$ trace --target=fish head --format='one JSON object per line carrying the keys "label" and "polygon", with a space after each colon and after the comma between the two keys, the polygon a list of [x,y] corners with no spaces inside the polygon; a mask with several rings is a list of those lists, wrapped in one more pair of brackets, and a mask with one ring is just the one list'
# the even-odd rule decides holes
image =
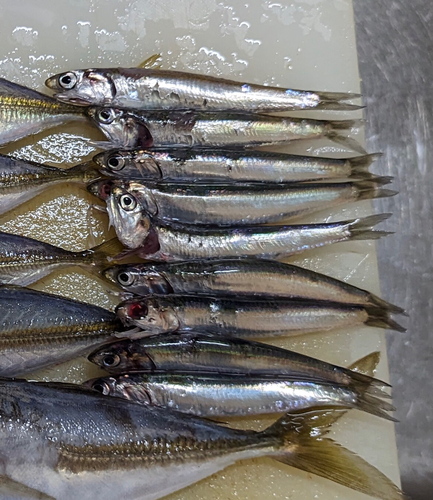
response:
{"label": "fish head", "polygon": [[91,379],[82,383],[82,387],[95,391],[101,394],[106,396],[111,395],[115,392],[116,384],[116,379],[113,377],[98,377],[100,378]]}
{"label": "fish head", "polygon": [[100,172],[105,175],[128,178],[139,178],[157,180],[162,180],[162,173],[158,164],[155,159],[154,154],[145,150],[132,151],[113,150],[98,154],[92,159],[100,167]]}
{"label": "fish head", "polygon": [[141,295],[163,295],[173,293],[173,290],[170,284],[162,273],[153,268],[153,266],[146,267],[142,266],[139,267],[131,265],[119,265],[108,268],[102,274],[110,281],[121,287],[125,290],[134,293],[135,291]]}
{"label": "fish head", "polygon": [[170,304],[163,301],[151,299],[132,299],[123,302],[117,306],[116,311],[117,315],[125,326],[137,326],[146,332],[156,334],[168,332],[177,330],[180,325],[174,309]]}
{"label": "fish head", "polygon": [[46,80],[45,85],[56,92],[55,97],[62,102],[82,106],[100,106],[109,105],[112,101],[116,94],[116,90],[111,73],[105,70],[88,69],[86,70],[72,70],[52,76]]}
{"label": "fish head", "polygon": [[137,116],[134,112],[114,108],[102,107],[89,107],[86,111],[87,115],[113,144],[113,146],[122,149],[145,148],[153,146],[153,138],[148,128],[141,117]]}
{"label": "fish head", "polygon": [[[144,242],[149,234],[151,227],[151,222],[150,215],[146,210],[147,206],[145,200],[139,200],[135,194],[135,189],[129,190],[127,186],[115,181],[111,189],[110,196],[106,199],[107,207],[110,223],[114,228],[119,239],[127,248],[139,248]],[[143,201],[143,206],[139,202]]]}
{"label": "fish head", "polygon": [[116,373],[121,373],[137,371],[151,370],[155,370],[155,365],[150,355],[146,354],[146,349],[138,342],[127,340],[113,343],[106,346],[100,347],[89,355],[88,360],[106,371]]}
{"label": "fish head", "polygon": [[127,374],[114,377],[102,377],[90,380],[83,383],[83,387],[96,391],[104,395],[116,397],[133,401],[142,404],[151,404],[152,402],[151,394],[148,390],[148,385],[145,380],[141,380],[138,384]]}

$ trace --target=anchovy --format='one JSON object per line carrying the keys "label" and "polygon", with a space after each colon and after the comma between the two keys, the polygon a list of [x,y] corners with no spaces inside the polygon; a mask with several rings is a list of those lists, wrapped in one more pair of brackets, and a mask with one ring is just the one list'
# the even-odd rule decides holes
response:
{"label": "anchovy", "polygon": [[312,408],[328,407],[355,408],[389,420],[395,420],[385,412],[396,410],[391,404],[380,399],[346,387],[327,383],[310,382],[280,378],[212,375],[174,374],[129,374],[92,379],[82,385],[97,391],[104,395],[125,399],[144,405],[153,405],[180,411],[188,414],[205,417],[235,417],[276,413],[285,413],[291,411]]}
{"label": "anchovy", "polygon": [[91,108],[86,109],[87,115],[106,136],[112,144],[98,144],[102,147],[109,148],[114,147],[126,149],[157,147],[211,147],[228,148],[251,147],[263,145],[286,144],[292,141],[304,139],[327,138],[361,154],[365,154],[365,150],[353,139],[341,135],[340,131],[349,130],[359,125],[357,120],[338,120],[330,121],[294,118],[287,118],[254,114],[232,114],[208,113],[190,111],[178,112],[147,112],[133,111],[114,108]]}
{"label": "anchovy", "polygon": [[262,432],[231,429],[206,420],[166,409],[149,406],[142,406],[115,398],[107,398],[95,392],[68,384],[2,380],[0,386],[0,454],[5,475],[18,482],[61,500],[93,500],[96,496],[108,500],[116,500],[120,497],[132,500],[156,500],[223,469],[239,460],[267,456],[284,463],[327,478],[383,500],[404,500],[401,491],[385,476],[362,459],[325,436],[330,426],[330,410],[298,411],[286,415]]}
{"label": "anchovy", "polygon": [[92,159],[100,168],[102,174],[130,180],[152,181],[157,182],[161,181],[179,183],[223,184],[240,183],[282,183],[349,178],[360,179],[373,178],[367,169],[378,155],[373,154],[344,159],[312,157],[260,151],[200,150],[165,150],[140,150],[130,151],[116,150],[98,154]]}
{"label": "anchovy", "polygon": [[31,89],[4,79],[0,77],[0,145],[3,145],[67,122],[86,119],[82,109],[76,107],[61,103],[50,97]]}
{"label": "anchovy", "polygon": [[166,225],[156,224],[149,218],[140,213],[135,217],[116,211],[111,211],[108,204],[108,215],[119,239],[126,248],[134,249],[143,259],[166,261],[215,258],[252,257],[267,259],[282,259],[288,256],[334,243],[360,239],[376,239],[388,234],[387,232],[372,230],[372,227],[387,219],[391,214],[375,215],[368,217],[332,223],[283,226],[252,227],[217,229],[210,229],[176,224]]}
{"label": "anchovy", "polygon": [[182,186],[171,184],[146,185],[137,181],[115,180],[99,180],[89,185],[88,190],[111,205],[110,212],[118,211],[135,217],[143,213],[158,222],[211,226],[247,226],[257,224],[275,223],[316,212],[322,210],[365,199],[393,196],[396,192],[380,187],[391,180],[387,177],[380,177],[373,180],[327,184],[323,183],[313,184],[293,184],[286,186],[216,186],[212,187],[196,185]]}
{"label": "anchovy", "polygon": [[46,80],[45,85],[56,92],[55,97],[63,102],[81,105],[113,106],[123,108],[146,110],[159,110],[186,109],[224,111],[272,112],[315,109],[342,110],[357,110],[360,106],[348,104],[343,101],[360,97],[357,93],[321,92],[279,88],[239,82],[209,76],[169,70],[138,68],[116,68],[100,69],[73,70],[52,76]]}
{"label": "anchovy", "polygon": [[388,310],[373,306],[365,306],[323,301],[302,301],[278,299],[271,300],[255,299],[250,300],[220,299],[208,297],[180,296],[172,295],[147,298],[136,298],[124,301],[116,307],[116,314],[126,326],[134,325],[146,332],[153,334],[178,331],[192,330],[215,334],[239,336],[245,338],[268,337],[279,335],[295,335],[308,332],[323,331],[339,328],[347,328],[359,325],[373,326],[406,331],[390,318]]}
{"label": "anchovy", "polygon": [[377,356],[375,352],[352,365],[349,369],[331,364],[299,353],[267,344],[231,337],[191,332],[181,332],[171,334],[150,336],[134,340],[128,339],[120,340],[98,348],[88,356],[88,360],[114,375],[142,372],[152,373],[163,372],[198,372],[202,374],[209,374],[281,377],[292,380],[336,384],[376,396],[387,397],[382,389],[389,384],[358,372]]}
{"label": "anchovy", "polygon": [[90,271],[99,271],[115,259],[111,258],[120,253],[123,247],[116,238],[88,250],[73,252],[46,243],[22,236],[0,232],[0,284],[5,284],[26,286],[39,280],[54,271],[72,266],[79,266]]}
{"label": "anchovy", "polygon": [[16,207],[33,198],[42,192],[61,183],[70,182],[81,184],[84,186],[91,181],[98,179],[100,175],[94,164],[90,162],[82,164],[66,169],[49,166],[13,158],[5,155],[0,155],[0,215]]}
{"label": "anchovy", "polygon": [[11,377],[24,374],[47,366],[69,360],[87,353],[112,337],[122,328],[114,313],[99,307],[41,292],[19,287],[3,285],[0,289],[0,375]]}
{"label": "anchovy", "polygon": [[184,295],[233,296],[280,297],[317,300],[322,301],[327,300],[337,302],[384,308],[394,313],[404,313],[402,309],[387,302],[372,293],[331,277],[298,266],[272,261],[245,259],[210,260],[167,263],[141,263],[112,266],[103,272],[105,277],[128,292],[141,296],[154,295],[168,295],[175,294]]}

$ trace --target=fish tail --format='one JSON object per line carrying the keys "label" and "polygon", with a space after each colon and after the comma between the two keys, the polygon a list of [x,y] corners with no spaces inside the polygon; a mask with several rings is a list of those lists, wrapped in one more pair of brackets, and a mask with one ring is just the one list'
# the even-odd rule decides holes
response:
{"label": "fish tail", "polygon": [[355,408],[385,419],[394,422],[399,422],[395,418],[389,415],[385,412],[391,411],[395,411],[395,407],[391,404],[379,398],[368,393],[358,394],[357,402]]}
{"label": "fish tail", "polygon": [[378,239],[382,237],[394,233],[390,232],[371,229],[378,224],[389,218],[393,214],[387,213],[383,214],[379,214],[353,220],[348,223],[350,235],[349,240],[355,240]]}
{"label": "fish tail", "polygon": [[[346,374],[351,378],[353,382],[352,386],[358,388],[358,391],[367,393],[377,395],[383,397],[390,397],[387,393],[374,386],[388,386],[390,385],[377,379],[373,378],[374,373],[380,360],[380,352],[374,352],[356,361],[348,367]],[[330,410],[327,414],[323,413],[320,417],[321,429],[322,437],[330,431],[333,424],[337,422],[340,418],[346,414],[348,410],[344,410],[334,411]],[[376,394],[376,389],[378,393]]]}
{"label": "fish tail", "polygon": [[390,316],[390,311],[376,306],[364,306],[368,314],[368,319],[363,323],[369,326],[373,326],[388,329],[392,329],[401,332],[406,332],[406,328],[405,328],[393,320]]}
{"label": "fish tail", "polygon": [[370,293],[368,297],[369,301],[369,302],[372,306],[376,306],[387,310],[391,313],[397,314],[401,314],[407,316],[408,316],[404,309],[391,303],[386,301],[379,297],[374,294]]}
{"label": "fish tail", "polygon": [[333,121],[328,121],[328,130],[325,135],[331,140],[349,149],[357,152],[362,155],[366,155],[367,153],[363,147],[354,139],[346,136],[341,135],[338,131],[341,130],[349,130],[362,124],[362,120],[337,120]]}
{"label": "fish tail", "polygon": [[345,101],[354,99],[358,99],[362,96],[360,94],[339,92],[313,92],[319,97],[319,102],[315,109],[320,109],[344,111],[350,111],[362,109],[366,106],[359,105],[355,105],[344,102]]}
{"label": "fish tail", "polygon": [[383,189],[382,186],[390,183],[394,178],[390,176],[373,176],[372,178],[359,181],[354,183],[356,187],[357,191],[357,196],[358,200],[362,200],[375,198],[390,197],[398,194],[397,191],[392,190],[388,189]]}
{"label": "fish tail", "polygon": [[351,158],[346,161],[349,163],[351,169],[351,173],[349,174],[349,178],[371,178],[375,176],[369,172],[369,168],[373,161],[383,155],[380,153],[374,153],[372,154],[363,155]]}
{"label": "fish tail", "polygon": [[[323,437],[323,431],[328,432],[328,410],[318,410],[314,411],[300,412],[287,414],[262,433],[267,437],[275,436],[277,448],[272,457],[281,462],[309,473],[320,476],[352,489],[383,500],[401,500],[405,498],[401,490],[377,469],[355,454],[337,443],[331,439]],[[322,428],[322,417],[325,417],[326,427]]]}
{"label": "fish tail", "polygon": [[380,397],[389,398],[389,394],[384,391],[383,388],[389,388],[390,384],[373,377],[376,368],[380,360],[380,352],[377,351],[369,354],[350,365],[346,371],[346,375],[350,377],[351,381],[351,386],[357,390],[367,392],[371,395]]}
{"label": "fish tail", "polygon": [[93,264],[100,268],[105,268],[108,264],[113,262],[117,260],[116,258],[124,249],[122,245],[117,238],[113,238],[113,239],[106,241],[99,245],[91,249],[92,254],[92,258]]}
{"label": "fish tail", "polygon": [[[357,360],[347,368],[358,375],[373,377],[375,371],[380,361],[381,355],[380,351],[376,351],[369,354]],[[375,380],[374,378],[370,380]]]}

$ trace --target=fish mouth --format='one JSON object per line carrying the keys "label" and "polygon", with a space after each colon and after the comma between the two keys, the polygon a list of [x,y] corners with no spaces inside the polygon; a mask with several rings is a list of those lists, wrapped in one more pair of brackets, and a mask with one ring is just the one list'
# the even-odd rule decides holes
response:
{"label": "fish mouth", "polygon": [[88,192],[102,200],[106,201],[111,195],[112,181],[107,180],[103,179],[104,180],[97,180],[92,182],[87,185]]}
{"label": "fish mouth", "polygon": [[46,79],[45,83],[45,87],[46,86],[52,90],[59,90],[59,86],[57,82],[58,80],[57,75],[56,75]]}
{"label": "fish mouth", "polygon": [[112,268],[107,268],[109,269],[105,269],[102,273],[103,277],[110,282],[117,284],[116,276],[117,276],[118,271]]}
{"label": "fish mouth", "polygon": [[87,101],[88,100],[81,98],[83,97],[74,97],[69,93],[58,93],[53,95],[53,97],[59,101],[66,104],[70,104],[78,106],[90,106],[91,102]]}

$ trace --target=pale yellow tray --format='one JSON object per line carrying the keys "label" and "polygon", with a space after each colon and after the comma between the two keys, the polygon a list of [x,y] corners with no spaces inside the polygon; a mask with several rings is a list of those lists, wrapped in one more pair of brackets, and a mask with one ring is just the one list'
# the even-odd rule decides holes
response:
{"label": "pale yellow tray", "polygon": [[[268,0],[218,2],[214,0],[144,0],[126,1],[104,0],[71,0],[62,2],[50,0],[1,0],[0,61],[0,76],[43,91],[45,77],[72,68],[100,66],[133,66],[155,53],[161,53],[164,68],[193,71],[258,83],[308,89],[360,92],[351,0],[301,0],[279,3]],[[238,464],[198,484],[172,495],[172,499],[247,500],[281,499],[361,500],[364,496],[320,478],[313,477],[267,459]],[[107,222],[103,215],[88,213],[88,205],[97,201],[74,186],[67,185],[57,188],[0,218],[0,229],[34,237],[75,251],[105,240]],[[399,479],[393,425],[372,416],[353,411],[335,426],[335,438],[375,465],[397,483]],[[386,380],[388,376],[383,332],[372,328],[361,328],[356,330],[306,336],[274,343],[345,366],[375,349],[384,353],[376,376]],[[338,245],[297,258],[294,262],[331,275],[375,292],[379,291],[374,244],[370,241]],[[47,138],[47,132],[1,151],[17,150],[21,157],[58,164],[72,165],[95,152],[85,137],[102,138],[88,127],[75,126],[56,130],[56,135]],[[70,274],[58,273],[38,283],[37,288],[109,307],[116,303],[91,276],[73,269]],[[81,381],[96,373],[83,360],[41,374],[46,379]],[[287,151],[311,154],[343,154],[337,146],[324,142],[293,145]],[[364,202],[332,213],[332,221],[370,213],[371,205]],[[329,213],[309,219],[317,221],[329,220]],[[323,116],[344,117],[340,114],[329,113]]]}

